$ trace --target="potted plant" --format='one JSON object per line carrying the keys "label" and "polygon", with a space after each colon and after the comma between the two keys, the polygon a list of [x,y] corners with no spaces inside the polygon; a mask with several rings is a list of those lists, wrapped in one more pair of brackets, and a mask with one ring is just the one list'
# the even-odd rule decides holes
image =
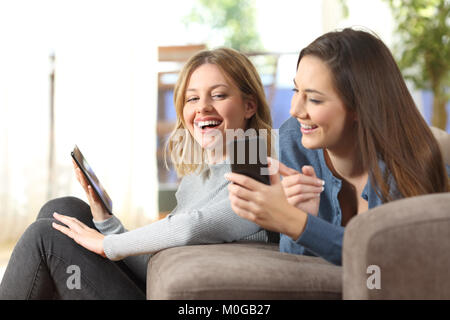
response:
{"label": "potted plant", "polygon": [[450,0],[386,0],[390,6],[397,25],[398,44],[393,48],[398,57],[398,64],[406,79],[411,79],[418,89],[430,90],[433,94],[433,109],[431,125],[446,130],[447,124],[447,117],[446,105],[450,98],[449,92],[450,80]]}
{"label": "potted plant", "polygon": [[185,24],[188,25],[195,23],[206,26],[215,31],[211,33],[217,42],[217,37],[222,38],[223,42],[220,44],[244,52],[257,51],[262,50],[262,46],[256,26],[256,12],[253,0],[199,0],[188,16],[185,17]]}

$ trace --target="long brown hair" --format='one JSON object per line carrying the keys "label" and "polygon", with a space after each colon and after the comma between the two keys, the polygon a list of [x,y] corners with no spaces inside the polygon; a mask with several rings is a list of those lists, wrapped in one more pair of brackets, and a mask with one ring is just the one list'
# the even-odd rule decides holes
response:
{"label": "long brown hair", "polygon": [[[383,201],[387,202],[397,199],[393,194],[394,190],[390,190],[389,177],[393,177],[401,197],[410,197],[430,193],[445,192],[449,190],[448,178],[440,148],[430,129],[417,108],[409,92],[399,69],[389,49],[378,37],[368,32],[347,28],[341,31],[329,32],[318,38],[300,52],[297,67],[303,56],[312,55],[324,61],[331,70],[335,88],[346,107],[357,114],[357,137],[363,163],[368,170],[373,186]],[[386,165],[384,175],[378,164],[380,159]]]}

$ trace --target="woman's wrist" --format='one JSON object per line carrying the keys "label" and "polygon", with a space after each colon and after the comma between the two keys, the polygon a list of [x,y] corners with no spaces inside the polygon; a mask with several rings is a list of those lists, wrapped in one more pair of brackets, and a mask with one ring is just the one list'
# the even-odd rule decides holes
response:
{"label": "woman's wrist", "polygon": [[288,236],[294,240],[294,241],[298,239],[303,232],[305,228],[308,216],[305,212],[295,207],[296,206],[289,205],[286,212],[287,214],[287,218],[285,221],[284,232],[281,232]]}

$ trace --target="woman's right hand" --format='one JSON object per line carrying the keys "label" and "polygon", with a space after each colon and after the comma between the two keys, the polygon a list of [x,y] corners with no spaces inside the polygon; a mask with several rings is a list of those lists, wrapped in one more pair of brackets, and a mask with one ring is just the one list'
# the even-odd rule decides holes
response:
{"label": "woman's right hand", "polygon": [[93,189],[89,184],[87,180],[75,161],[72,159],[77,180],[83,188],[86,194],[90,207],[94,220],[98,222],[106,220],[111,217],[111,216],[105,208],[101,201],[96,194]]}
{"label": "woman's right hand", "polygon": [[[286,166],[280,162],[278,162],[279,168],[279,172],[283,177],[281,182],[288,201],[292,205],[305,212],[314,215],[318,215],[320,200],[320,195],[324,188],[324,182],[316,176],[313,166],[302,166],[302,173]],[[271,161],[275,161],[272,158]]]}

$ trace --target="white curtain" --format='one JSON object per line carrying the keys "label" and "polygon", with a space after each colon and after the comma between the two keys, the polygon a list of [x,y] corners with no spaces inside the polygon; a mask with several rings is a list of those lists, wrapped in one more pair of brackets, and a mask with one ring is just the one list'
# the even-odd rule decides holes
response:
{"label": "white curtain", "polygon": [[[69,195],[86,198],[73,173],[70,152],[74,145],[78,145],[113,200],[114,213],[122,220],[127,228],[133,228],[157,219],[157,181],[155,152],[157,99],[156,68],[157,55],[153,25],[156,3],[152,1],[22,1],[0,1],[0,241],[15,241],[36,216],[40,208],[48,199]],[[54,179],[49,187],[50,74],[51,70],[49,57],[52,52],[55,56],[54,135],[55,139],[53,175]]]}

